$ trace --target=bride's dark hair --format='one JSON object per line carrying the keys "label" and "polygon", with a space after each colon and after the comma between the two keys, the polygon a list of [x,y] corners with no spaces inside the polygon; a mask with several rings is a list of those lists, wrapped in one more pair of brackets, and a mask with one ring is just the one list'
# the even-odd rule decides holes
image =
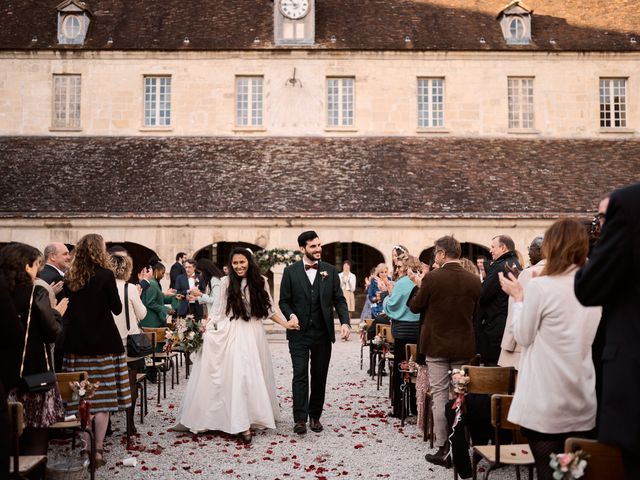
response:
{"label": "bride's dark hair", "polygon": [[[264,318],[268,317],[271,304],[270,298],[265,289],[265,282],[255,261],[252,254],[247,249],[236,247],[231,252],[229,256],[228,265],[229,287],[227,293],[226,315],[229,315],[231,320],[240,318],[246,321],[250,320],[251,316],[258,318]],[[246,275],[247,283],[246,288],[248,289],[250,301],[250,311],[247,311],[243,297],[241,284],[242,278],[238,276],[232,266],[232,260],[235,255],[243,255],[248,261],[248,267]]]}

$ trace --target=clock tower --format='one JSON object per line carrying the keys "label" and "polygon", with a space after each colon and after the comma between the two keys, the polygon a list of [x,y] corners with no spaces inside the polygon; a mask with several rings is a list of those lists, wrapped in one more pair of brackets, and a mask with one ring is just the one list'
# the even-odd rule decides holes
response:
{"label": "clock tower", "polygon": [[274,0],[274,33],[276,45],[313,45],[315,40],[315,0]]}

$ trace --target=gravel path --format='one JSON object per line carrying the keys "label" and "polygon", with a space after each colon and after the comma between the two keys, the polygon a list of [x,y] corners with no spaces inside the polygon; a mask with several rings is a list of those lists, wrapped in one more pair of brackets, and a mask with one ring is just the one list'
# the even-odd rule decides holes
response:
{"label": "gravel path", "polygon": [[[169,389],[159,408],[155,403],[155,385],[149,384],[149,413],[141,426],[136,418],[139,435],[133,451],[127,451],[123,435],[125,417],[121,414],[113,416],[114,434],[105,441],[105,457],[109,463],[97,471],[97,479],[169,479],[196,478],[230,479],[234,478],[269,479],[379,478],[400,479],[453,479],[452,471],[429,464],[424,459],[424,453],[431,453],[416,426],[407,424],[402,428],[399,421],[385,416],[390,408],[386,395],[388,391],[388,376],[379,391],[364,370],[359,370],[359,343],[357,337],[348,342],[338,341],[334,346],[329,376],[325,409],[322,419],[325,430],[319,434],[310,431],[305,436],[294,435],[291,414],[291,368],[287,345],[283,335],[273,334],[270,338],[279,397],[284,420],[273,430],[258,433],[249,447],[231,437],[214,433],[195,435],[171,431],[186,382],[184,378],[174,390]],[[55,463],[56,457],[70,455],[67,448],[54,442],[49,463]],[[506,468],[492,473],[491,479],[515,478],[514,469]],[[137,457],[137,467],[123,467],[121,461],[128,457]]]}

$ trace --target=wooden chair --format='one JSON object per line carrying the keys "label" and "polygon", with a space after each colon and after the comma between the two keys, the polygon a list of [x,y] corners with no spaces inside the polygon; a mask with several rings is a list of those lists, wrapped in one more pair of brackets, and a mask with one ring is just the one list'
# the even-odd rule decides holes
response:
{"label": "wooden chair", "polygon": [[[407,412],[409,409],[409,404],[410,398],[409,394],[411,384],[415,385],[416,381],[416,373],[400,373],[404,376],[403,381],[403,385],[401,389],[402,394],[400,420],[401,418],[401,427],[403,427],[407,416]],[[414,362],[417,355],[417,344],[405,344],[405,358],[408,363],[412,358]]]}
{"label": "wooden chair", "polygon": [[366,325],[364,330],[361,334],[360,357],[360,370],[362,370],[363,366],[363,351],[364,347],[368,347],[370,346],[368,341],[367,340],[367,332],[374,320],[369,318],[364,320]]}
{"label": "wooden chair", "polygon": [[621,454],[619,449],[599,442],[595,440],[571,437],[565,441],[565,453],[574,452],[578,450],[582,450],[590,455],[582,480],[599,480],[603,479],[612,480],[625,480],[625,475],[624,468]]}
{"label": "wooden chair", "polygon": [[471,379],[467,387],[467,393],[482,394],[492,395],[493,394],[502,394],[509,395],[513,393],[515,389],[515,380],[516,372],[513,367],[490,367],[466,365],[462,368]]}
{"label": "wooden chair", "polygon": [[8,402],[9,414],[11,425],[11,460],[9,468],[9,478],[14,479],[26,479],[26,476],[37,469],[41,469],[43,474],[46,468],[47,457],[44,455],[19,455],[19,438],[22,434],[24,429],[24,413],[23,404],[19,402]]}
{"label": "wooden chair", "polygon": [[[166,389],[167,381],[166,377],[167,371],[171,370],[171,388],[173,389],[177,382],[174,377],[179,377],[177,357],[179,355],[175,352],[157,352],[155,348],[151,356],[153,364],[162,375],[163,379],[163,398],[166,398]],[[160,345],[164,346],[166,339],[166,328],[151,328],[143,327],[142,331],[147,334],[154,333],[153,337],[152,344],[156,346]],[[158,390],[160,393],[160,385],[158,382]],[[158,395],[158,405],[160,400]]]}
{"label": "wooden chair", "polygon": [[507,416],[513,397],[512,395],[493,394],[491,398],[491,422],[494,429],[494,445],[473,446],[473,479],[476,480],[477,476],[477,469],[479,457],[486,459],[491,464],[485,471],[484,480],[488,479],[490,472],[496,468],[503,465],[514,465],[516,469],[516,478],[520,480],[520,466],[528,466],[528,480],[533,480],[533,473],[534,459],[528,443],[510,444],[502,445],[500,437],[500,430],[508,429],[518,433],[520,427],[508,421]]}
{"label": "wooden chair", "polygon": [[[127,361],[129,373],[129,377],[132,389],[135,388],[136,392],[136,396],[139,401],[140,419],[141,424],[144,423],[144,417],[148,412],[148,400],[147,377],[146,373],[140,371],[146,363],[145,360],[146,357],[133,357],[127,356]],[[132,405],[133,412],[135,412],[136,405]]]}
{"label": "wooden chair", "polygon": [[391,386],[391,381],[393,373],[393,363],[394,359],[393,348],[394,341],[390,325],[382,324],[378,324],[376,327],[376,335],[380,335],[387,346],[388,350],[385,356],[384,348],[375,347],[377,359],[377,389],[379,390],[382,383],[382,374],[385,364],[385,360],[389,362],[390,390],[390,398],[392,393]]}
{"label": "wooden chair", "polygon": [[[156,357],[157,353],[155,347],[151,354],[145,357],[148,361],[146,361],[146,367],[156,369],[157,375],[156,374],[157,394],[157,405],[160,405],[161,395],[161,383],[160,374],[162,374],[165,396],[166,399],[166,369],[164,369],[165,361]],[[143,327],[141,331],[147,335],[152,345],[157,345],[156,334],[156,329],[148,329]]]}
{"label": "wooden chair", "polygon": [[[94,433],[91,427],[87,428],[82,428],[79,418],[74,420],[64,421],[55,423],[49,426],[49,430],[59,431],[64,430],[72,430],[72,448],[75,448],[75,444],[76,434],[82,432],[87,433],[90,441],[89,450],[89,468],[91,480],[95,479],[95,442]],[[57,385],[64,403],[70,403],[74,401],[73,398],[74,392],[70,385],[70,382],[80,382],[88,379],[88,374],[84,371],[77,371],[75,372],[68,372],[56,373]]]}
{"label": "wooden chair", "polygon": [[145,373],[136,373],[136,384],[135,386],[138,392],[138,397],[140,401],[139,405],[140,411],[140,421],[142,425],[144,422],[144,417],[148,412],[148,405],[147,382],[147,377]]}
{"label": "wooden chair", "polygon": [[[513,367],[489,367],[466,364],[462,368],[470,378],[470,382],[467,386],[467,393],[490,395],[496,394],[511,395],[515,389],[515,380],[516,372]],[[478,363],[479,358],[477,355],[470,360],[470,363]],[[454,479],[457,479],[457,472],[454,464]],[[466,430],[466,438],[470,438],[469,432]]]}

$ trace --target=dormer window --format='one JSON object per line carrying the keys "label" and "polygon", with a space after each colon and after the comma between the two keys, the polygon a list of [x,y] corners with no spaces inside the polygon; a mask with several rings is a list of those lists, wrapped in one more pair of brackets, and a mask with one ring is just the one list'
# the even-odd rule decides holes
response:
{"label": "dormer window", "polygon": [[81,31],[81,23],[77,15],[67,15],[63,21],[63,33],[65,38],[72,40],[76,39],[80,35]]}
{"label": "dormer window", "polygon": [[66,0],[57,6],[58,14],[58,33],[57,38],[59,44],[76,45],[81,45],[84,43],[90,22],[90,12],[85,3],[78,0]]}
{"label": "dormer window", "polygon": [[529,44],[531,41],[531,18],[532,10],[526,7],[523,3],[518,0],[514,0],[502,10],[498,16],[500,23],[503,35],[507,44],[516,45]]}

